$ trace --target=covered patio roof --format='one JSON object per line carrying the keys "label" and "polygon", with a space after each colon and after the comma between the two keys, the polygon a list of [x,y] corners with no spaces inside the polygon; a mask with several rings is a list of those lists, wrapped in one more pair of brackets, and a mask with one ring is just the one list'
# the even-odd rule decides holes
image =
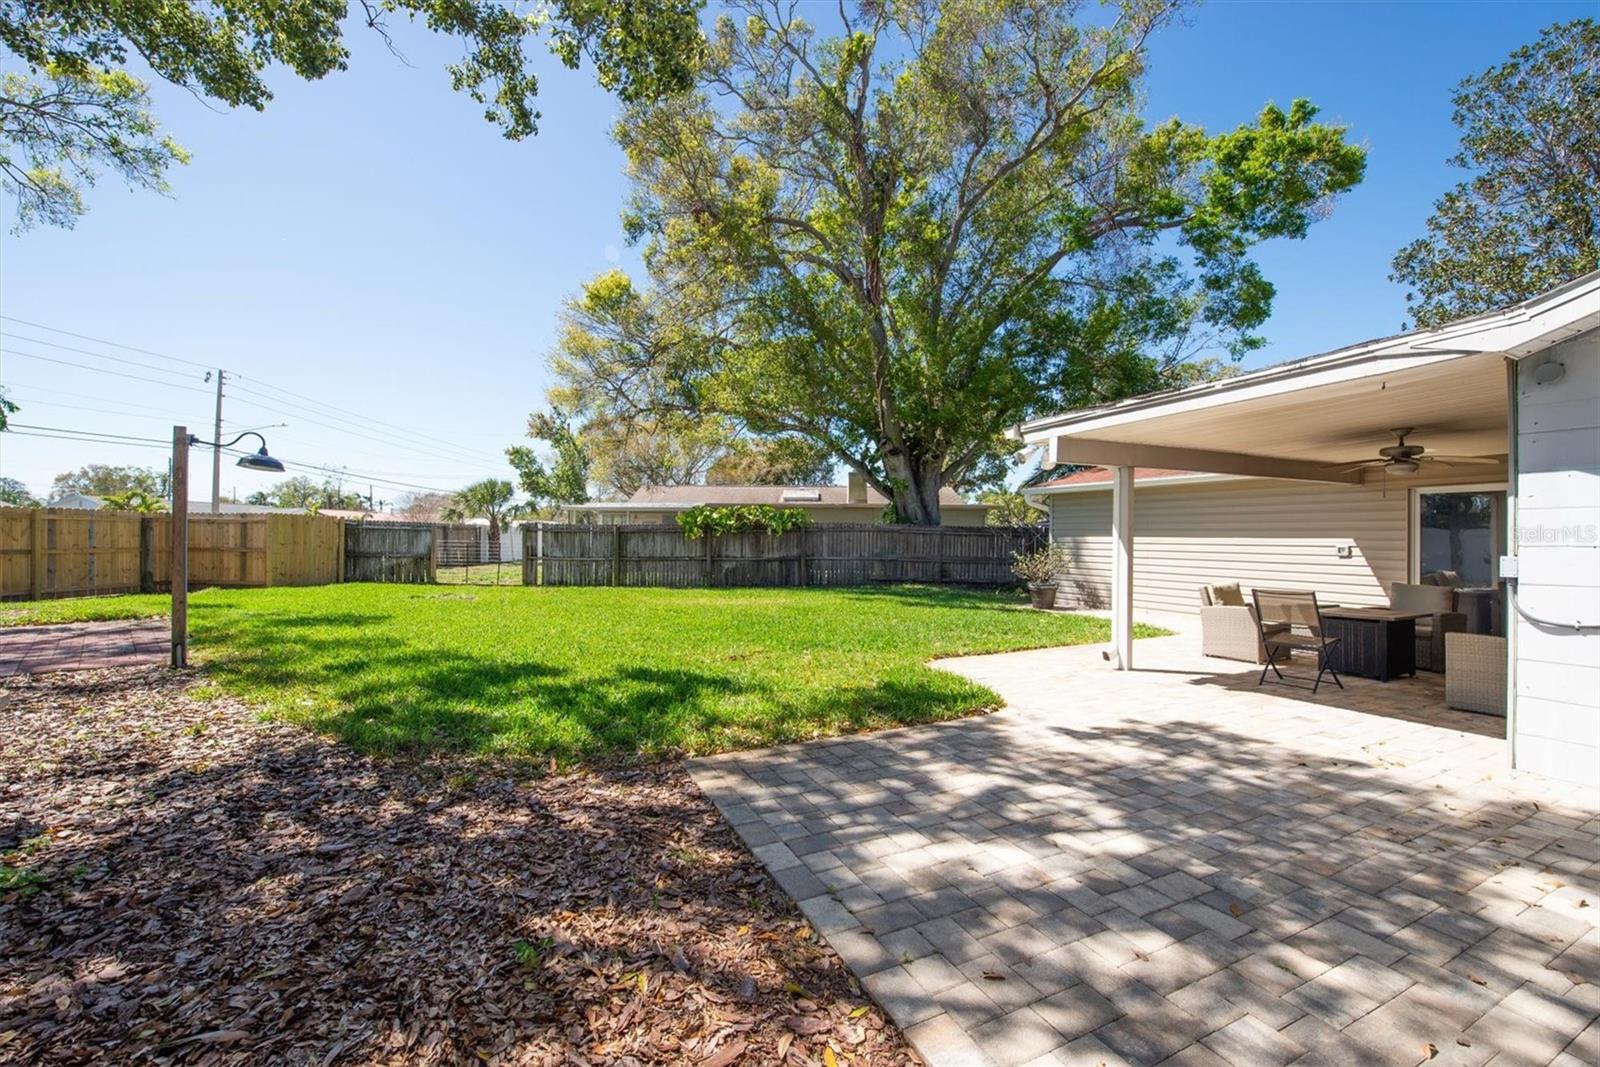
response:
{"label": "covered patio roof", "polygon": [[1365,472],[1347,470],[1350,463],[1372,458],[1379,447],[1393,443],[1392,430],[1410,427],[1431,453],[1468,456],[1505,455],[1508,399],[1506,361],[1533,355],[1564,339],[1600,325],[1600,272],[1593,272],[1532,301],[1437,328],[1383,338],[1221,380],[1037,419],[1019,426],[1013,434],[1024,444],[1046,446],[1050,462],[1116,467],[1134,465],[1212,473],[1358,483]]}
{"label": "covered patio roof", "polygon": [[1134,512],[1134,468],[1147,467],[1199,473],[1357,484],[1382,472],[1351,465],[1372,458],[1402,430],[1412,430],[1408,443],[1422,444],[1430,455],[1505,459],[1508,454],[1514,361],[1537,357],[1552,345],[1600,326],[1600,270],[1523,303],[1435,328],[1375,340],[1228,378],[1097,407],[1047,416],[1018,426],[1012,433],[1023,445],[1044,446],[1047,463],[1088,465],[1112,468],[1112,645],[1108,657],[1121,669],[1131,669]]}

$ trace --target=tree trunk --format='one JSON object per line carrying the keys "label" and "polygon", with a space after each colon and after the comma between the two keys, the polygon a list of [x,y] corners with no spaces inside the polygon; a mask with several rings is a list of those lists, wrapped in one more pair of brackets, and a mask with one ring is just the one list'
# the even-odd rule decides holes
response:
{"label": "tree trunk", "polygon": [[939,497],[942,484],[943,461],[927,457],[915,458],[901,453],[891,453],[885,457],[886,470],[893,489],[893,501],[900,521],[907,524],[925,526],[938,526],[942,520]]}
{"label": "tree trunk", "polygon": [[498,562],[501,558],[500,548],[501,534],[498,519],[491,518],[489,524],[489,548],[492,558],[491,562]]}

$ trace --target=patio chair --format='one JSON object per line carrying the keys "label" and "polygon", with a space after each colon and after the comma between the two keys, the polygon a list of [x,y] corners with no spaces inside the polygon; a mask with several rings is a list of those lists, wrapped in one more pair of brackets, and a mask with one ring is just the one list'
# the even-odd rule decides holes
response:
{"label": "patio chair", "polygon": [[1415,664],[1418,670],[1445,673],[1447,665],[1446,633],[1466,631],[1468,621],[1465,614],[1455,611],[1455,590],[1449,586],[1437,584],[1412,584],[1395,582],[1390,585],[1390,607],[1398,611],[1411,612],[1428,612],[1426,616],[1415,620]]}
{"label": "patio chair", "polygon": [[1315,593],[1304,591],[1254,589],[1252,593],[1263,645],[1266,651],[1266,662],[1257,685],[1264,684],[1269,670],[1281,681],[1287,681],[1275,663],[1280,653],[1287,659],[1296,650],[1314,652],[1317,657],[1317,674],[1310,691],[1315,695],[1325,672],[1343,690],[1342,682],[1329,659],[1329,652],[1340,640],[1326,635]]}
{"label": "patio chair", "polygon": [[1255,608],[1245,601],[1238,582],[1203,586],[1199,587],[1202,655],[1238,660],[1261,664],[1267,661]]}

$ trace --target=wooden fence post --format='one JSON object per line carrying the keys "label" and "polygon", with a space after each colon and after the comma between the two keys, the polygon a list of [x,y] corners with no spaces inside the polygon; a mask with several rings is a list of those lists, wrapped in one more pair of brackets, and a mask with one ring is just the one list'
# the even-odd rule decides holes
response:
{"label": "wooden fence post", "polygon": [[175,426],[172,479],[171,560],[171,665],[176,668],[185,667],[187,659],[188,528],[188,491],[189,447],[186,426]]}
{"label": "wooden fence post", "polygon": [[798,536],[797,584],[802,588],[808,586],[808,531],[806,526],[801,526],[796,529]]}
{"label": "wooden fence post", "polygon": [[155,518],[149,515],[141,515],[139,522],[139,586],[141,593],[155,593]]}
{"label": "wooden fence post", "polygon": [[611,585],[616,586],[621,585],[622,557],[622,525],[620,521],[613,526],[612,577]]}
{"label": "wooden fence post", "polygon": [[30,599],[39,600],[44,593],[47,582],[48,523],[47,510],[43,508],[37,508],[32,510],[31,521],[30,554]]}
{"label": "wooden fence post", "polygon": [[710,587],[715,585],[715,579],[713,558],[714,552],[713,543],[716,536],[713,532],[708,531],[704,534],[705,546],[703,559],[704,581],[705,586]]}

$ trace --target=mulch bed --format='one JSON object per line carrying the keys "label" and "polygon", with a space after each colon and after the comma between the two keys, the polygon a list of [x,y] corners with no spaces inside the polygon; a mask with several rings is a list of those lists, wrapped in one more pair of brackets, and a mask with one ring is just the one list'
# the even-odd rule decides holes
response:
{"label": "mulch bed", "polygon": [[0,689],[0,863],[0,1026],[0,1062],[528,1063],[898,1064],[915,1062],[905,1042],[675,764],[544,777],[475,760],[402,764],[369,759],[291,726],[260,722],[253,710],[225,698],[197,699],[197,679],[153,666],[16,678]]}

